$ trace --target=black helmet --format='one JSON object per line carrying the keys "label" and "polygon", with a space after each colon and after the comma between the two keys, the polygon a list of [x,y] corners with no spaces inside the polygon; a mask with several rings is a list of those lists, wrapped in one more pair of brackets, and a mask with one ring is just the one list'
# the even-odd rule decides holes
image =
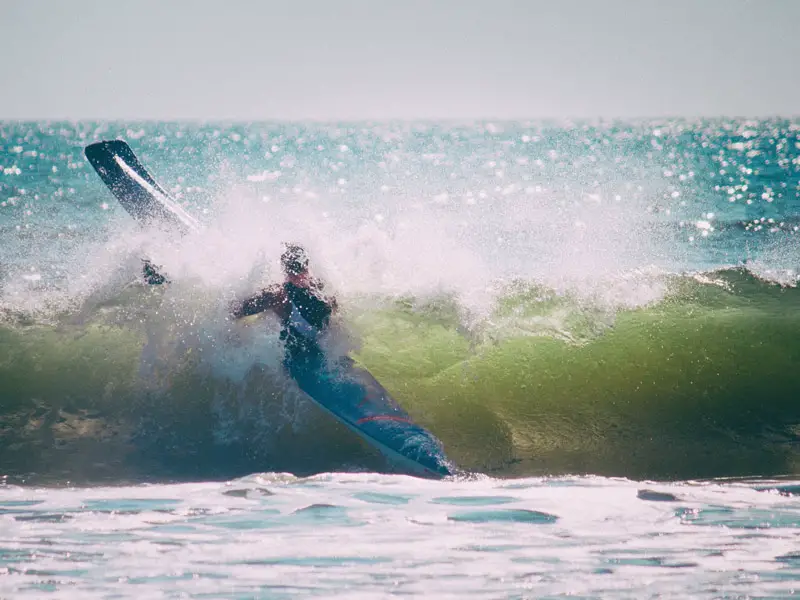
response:
{"label": "black helmet", "polygon": [[303,273],[308,270],[309,261],[305,250],[302,246],[294,244],[285,244],[286,248],[281,256],[281,263],[284,270],[287,274],[291,274],[298,275]]}

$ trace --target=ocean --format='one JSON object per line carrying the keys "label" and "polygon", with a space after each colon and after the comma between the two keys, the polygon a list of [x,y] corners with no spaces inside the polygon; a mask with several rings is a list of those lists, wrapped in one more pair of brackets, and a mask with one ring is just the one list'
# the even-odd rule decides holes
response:
{"label": "ocean", "polygon": [[[266,123],[125,122],[0,122],[0,597],[162,598],[411,597],[461,598],[782,598],[800,595],[800,290],[800,120],[719,118],[621,121]],[[371,371],[416,421],[437,436],[460,474],[440,482],[410,478],[302,395],[282,371],[277,322],[266,316],[235,323],[227,316],[230,303],[280,278],[278,259],[284,242],[302,243],[311,255],[312,269],[338,299],[337,349]],[[201,234],[179,237],[139,227],[115,200],[82,155],[87,143],[124,138],[162,185],[205,226]],[[145,287],[140,276],[143,258],[155,262],[172,283]]]}

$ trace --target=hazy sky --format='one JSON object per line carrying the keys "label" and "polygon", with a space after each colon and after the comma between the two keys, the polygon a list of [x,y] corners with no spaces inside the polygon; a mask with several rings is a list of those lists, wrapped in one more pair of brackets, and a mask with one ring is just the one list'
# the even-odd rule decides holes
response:
{"label": "hazy sky", "polygon": [[800,0],[317,0],[0,0],[0,119],[35,118],[349,119],[356,118],[491,118],[698,115],[800,115]]}

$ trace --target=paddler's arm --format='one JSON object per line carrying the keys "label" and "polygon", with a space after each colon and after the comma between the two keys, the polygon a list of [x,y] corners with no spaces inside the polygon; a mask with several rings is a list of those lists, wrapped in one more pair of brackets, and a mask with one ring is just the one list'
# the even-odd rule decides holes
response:
{"label": "paddler's arm", "polygon": [[260,313],[269,310],[275,310],[282,306],[285,302],[285,294],[280,286],[273,286],[264,289],[249,298],[239,301],[234,301],[231,306],[231,315],[235,318],[240,318]]}

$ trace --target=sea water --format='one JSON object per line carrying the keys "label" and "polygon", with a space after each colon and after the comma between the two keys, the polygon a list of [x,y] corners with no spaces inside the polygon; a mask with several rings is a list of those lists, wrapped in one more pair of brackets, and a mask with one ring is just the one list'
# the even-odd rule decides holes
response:
{"label": "sea water", "polygon": [[[708,119],[622,122],[320,123],[0,123],[0,530],[0,597],[465,597],[791,597],[800,581],[798,474],[800,470],[800,328],[798,278],[800,211],[800,124],[791,120]],[[440,438],[461,475],[440,482],[410,478],[304,397],[282,371],[277,325],[269,316],[236,323],[227,316],[230,302],[277,280],[282,242],[301,242],[341,308],[336,325],[340,348],[372,372],[414,419]],[[82,157],[86,143],[124,137],[165,188],[205,225],[202,233],[181,238],[133,223]],[[161,266],[171,284],[148,288],[140,278],[143,257]]]}

